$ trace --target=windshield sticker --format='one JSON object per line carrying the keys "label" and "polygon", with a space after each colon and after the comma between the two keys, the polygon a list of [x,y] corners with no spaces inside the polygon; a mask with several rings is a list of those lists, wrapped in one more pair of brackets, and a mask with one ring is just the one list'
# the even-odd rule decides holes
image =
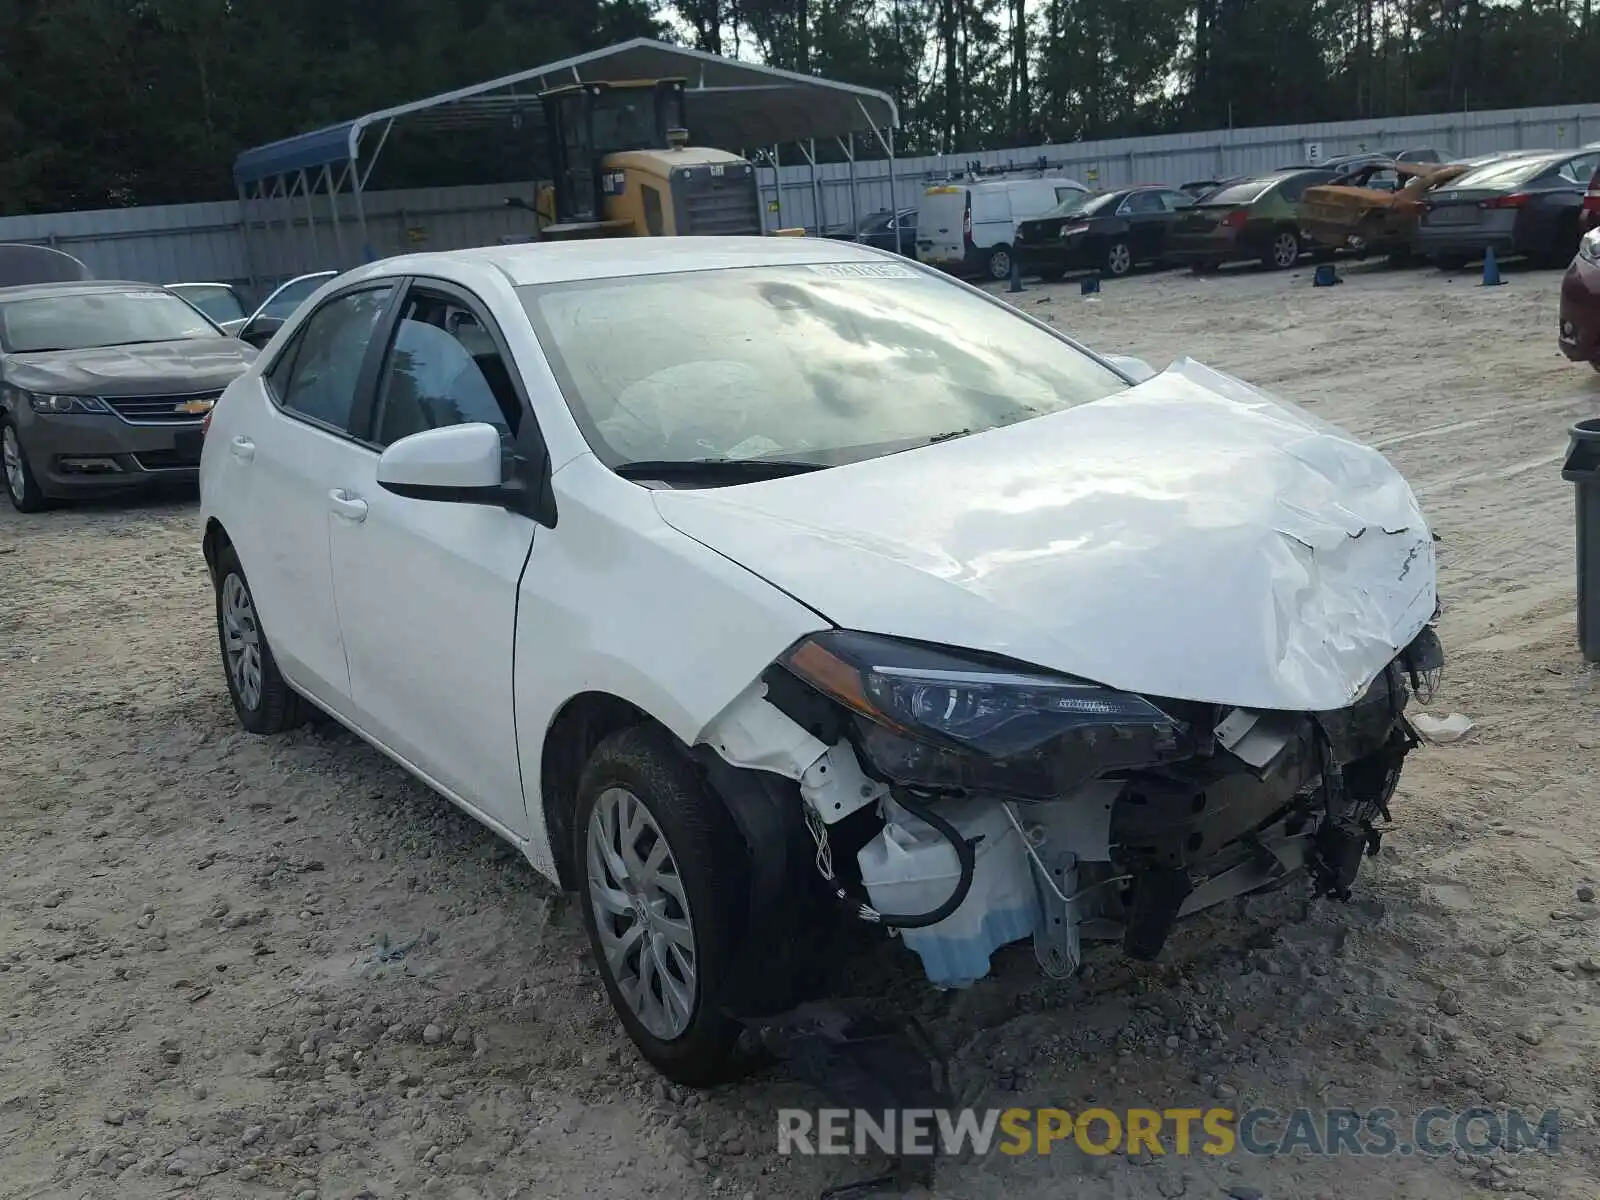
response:
{"label": "windshield sticker", "polygon": [[899,278],[918,278],[918,272],[913,268],[893,263],[829,263],[810,265],[806,268],[813,273],[834,277]]}

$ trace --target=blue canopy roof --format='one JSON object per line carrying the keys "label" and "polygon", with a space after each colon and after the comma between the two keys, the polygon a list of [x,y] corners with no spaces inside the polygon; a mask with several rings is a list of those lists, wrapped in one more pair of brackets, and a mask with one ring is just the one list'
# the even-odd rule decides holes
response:
{"label": "blue canopy roof", "polygon": [[358,126],[358,120],[344,122],[249,149],[240,154],[234,164],[233,173],[236,184],[243,186],[288,173],[321,168],[325,165],[346,163],[352,156],[352,133]]}
{"label": "blue canopy roof", "polygon": [[699,144],[737,149],[836,136],[866,129],[891,129],[899,126],[897,106],[886,93],[757,64],[740,62],[688,48],[640,38],[440,95],[394,107],[244,151],[235,161],[232,175],[240,188],[288,174],[343,164],[360,157],[363,130],[411,115],[430,114],[433,125],[489,126],[536,105],[534,94],[518,85],[534,84],[537,91],[578,82],[684,77],[692,135]]}

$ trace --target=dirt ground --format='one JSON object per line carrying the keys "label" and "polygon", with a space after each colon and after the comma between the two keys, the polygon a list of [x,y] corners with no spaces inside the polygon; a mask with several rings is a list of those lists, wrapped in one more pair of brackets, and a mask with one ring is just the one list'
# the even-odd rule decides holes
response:
{"label": "dirt ground", "polygon": [[[19,515],[0,507],[0,1196],[21,1197],[804,1197],[860,1174],[870,1163],[777,1155],[775,1108],[822,1103],[782,1070],[698,1096],[667,1087],[641,1064],[615,1023],[587,957],[576,913],[505,847],[350,736],[324,723],[272,741],[240,732],[227,705],[192,498]],[[1410,477],[1439,532],[1447,685],[1428,712],[1469,714],[1477,726],[1465,740],[1414,754],[1394,808],[1396,824],[1347,905],[1306,903],[1298,891],[1255,899],[1188,927],[1161,964],[1133,970],[1102,954],[1070,985],[1037,982],[1026,947],[1005,957],[997,979],[920,1003],[978,1105],[1387,1107],[1407,1118],[1430,1107],[1562,1110],[1560,1152],[1343,1157],[1054,1154],[941,1163],[932,1195],[951,1198],[1456,1197],[1482,1192],[1589,1200],[1600,1195],[1600,947],[1597,681],[1575,649],[1571,491],[1558,477],[1568,423],[1600,412],[1600,377],[1555,351],[1556,272],[1510,272],[1508,287],[1482,289],[1474,276],[1350,266],[1343,287],[1313,290],[1309,271],[1140,276],[1083,299],[1075,285],[1032,286],[1014,301],[1101,348],[1163,364],[1185,353],[1273,389],[1381,446]]]}

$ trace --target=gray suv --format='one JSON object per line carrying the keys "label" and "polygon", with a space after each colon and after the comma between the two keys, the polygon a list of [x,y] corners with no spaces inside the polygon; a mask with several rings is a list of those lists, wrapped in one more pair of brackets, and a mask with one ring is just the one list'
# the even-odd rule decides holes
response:
{"label": "gray suv", "polygon": [[223,331],[179,296],[153,285],[109,280],[0,287],[0,451],[7,493],[14,506],[25,513],[47,508],[54,501],[136,489],[163,483],[193,483],[197,476],[204,418],[225,386],[245,371],[258,352]]}

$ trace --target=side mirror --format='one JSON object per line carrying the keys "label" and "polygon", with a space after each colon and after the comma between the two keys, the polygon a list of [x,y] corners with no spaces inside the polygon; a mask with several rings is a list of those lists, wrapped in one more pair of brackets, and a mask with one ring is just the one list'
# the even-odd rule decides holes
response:
{"label": "side mirror", "polygon": [[540,440],[533,460],[521,454],[508,454],[500,430],[485,422],[474,422],[422,431],[396,441],[384,450],[377,463],[376,480],[385,490],[410,499],[505,508],[551,527],[555,526],[554,499],[550,484],[548,456]]}
{"label": "side mirror", "polygon": [[283,319],[274,317],[260,316],[245,324],[235,336],[258,349],[263,349],[283,325]]}
{"label": "side mirror", "polygon": [[401,439],[388,446],[381,455],[376,470],[377,483],[393,493],[413,499],[501,504],[500,492],[505,480],[503,448],[500,432],[491,424],[476,422],[422,431]]}
{"label": "side mirror", "polygon": [[1140,384],[1156,376],[1158,372],[1145,361],[1136,357],[1121,355],[1104,355],[1105,360],[1122,373],[1132,379],[1135,384]]}

